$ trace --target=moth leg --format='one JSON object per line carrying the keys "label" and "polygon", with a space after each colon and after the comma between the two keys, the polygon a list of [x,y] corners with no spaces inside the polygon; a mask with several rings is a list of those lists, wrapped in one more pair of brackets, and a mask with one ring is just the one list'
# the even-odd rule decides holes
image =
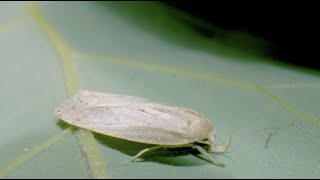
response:
{"label": "moth leg", "polygon": [[192,148],[195,148],[202,154],[211,162],[219,166],[220,166],[224,167],[225,165],[225,164],[215,159],[206,152],[206,150],[205,150],[201,147],[202,146],[196,145]]}
{"label": "moth leg", "polygon": [[147,148],[139,152],[138,154],[131,158],[131,161],[136,160],[134,159],[138,158],[144,154],[148,152],[149,152],[165,147],[163,146],[156,146],[148,148]]}
{"label": "moth leg", "polygon": [[205,144],[210,145],[212,143],[209,141],[197,141],[197,143]]}
{"label": "moth leg", "polygon": [[227,151],[230,146],[231,142],[231,135],[229,135],[228,139],[226,140],[228,141],[226,141],[224,146],[213,146],[210,150],[210,152],[217,153],[223,153]]}

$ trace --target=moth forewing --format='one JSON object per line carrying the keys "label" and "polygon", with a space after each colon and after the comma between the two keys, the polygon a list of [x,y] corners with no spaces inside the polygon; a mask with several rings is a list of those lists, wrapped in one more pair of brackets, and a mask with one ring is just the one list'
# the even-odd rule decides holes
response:
{"label": "moth forewing", "polygon": [[196,143],[205,144],[211,146],[215,138],[215,133],[212,125],[208,119],[201,114],[188,108],[174,106],[151,101],[143,98],[130,96],[95,92],[85,90],[81,90],[76,94],[56,109],[57,116],[64,121],[75,126],[83,128],[102,134],[114,137],[142,143],[151,144],[156,146],[142,151],[132,159],[134,159],[149,151],[164,147],[174,148],[179,147],[191,147],[196,149],[203,154]]}

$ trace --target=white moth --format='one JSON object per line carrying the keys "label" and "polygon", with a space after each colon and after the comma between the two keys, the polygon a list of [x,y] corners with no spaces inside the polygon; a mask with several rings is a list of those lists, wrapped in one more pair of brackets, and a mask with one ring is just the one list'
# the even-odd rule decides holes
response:
{"label": "white moth", "polygon": [[85,90],[81,90],[54,111],[58,117],[66,122],[75,126],[87,129],[91,131],[114,137],[137,142],[155,145],[155,146],[143,150],[131,159],[133,160],[140,157],[145,153],[161,148],[169,148],[190,147],[196,149],[210,161],[215,164],[220,166],[224,166],[224,164],[210,156],[207,152],[219,153],[223,153],[228,149],[231,142],[231,135],[223,146],[216,146],[214,142],[216,138],[215,132],[212,125],[206,117],[195,111],[187,108],[173,106],[151,101],[143,98],[105,93],[94,92]]}

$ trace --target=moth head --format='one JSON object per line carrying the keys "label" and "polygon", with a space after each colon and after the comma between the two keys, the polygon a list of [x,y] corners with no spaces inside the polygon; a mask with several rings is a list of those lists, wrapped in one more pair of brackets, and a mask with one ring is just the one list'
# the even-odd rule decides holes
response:
{"label": "moth head", "polygon": [[212,131],[210,131],[208,135],[208,139],[211,143],[212,145],[215,140],[216,138],[216,133],[213,129]]}
{"label": "moth head", "polygon": [[230,134],[226,141],[224,145],[216,146],[215,142],[214,142],[216,138],[216,134],[214,130],[210,132],[208,136],[208,142],[210,143],[208,148],[209,152],[219,153],[223,153],[227,151],[231,143],[231,136]]}
{"label": "moth head", "polygon": [[215,138],[215,133],[216,132],[212,131],[207,135],[209,136],[205,139],[201,141],[199,141],[195,144],[199,145],[206,150],[210,151],[213,147]]}

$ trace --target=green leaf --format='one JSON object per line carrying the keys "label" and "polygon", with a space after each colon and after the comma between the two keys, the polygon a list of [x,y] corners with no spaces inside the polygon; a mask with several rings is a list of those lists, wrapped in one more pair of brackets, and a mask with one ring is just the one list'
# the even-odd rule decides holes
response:
{"label": "green leaf", "polygon": [[[319,111],[320,97],[320,76],[318,72],[281,64],[262,56],[266,43],[244,34],[233,33],[226,46],[220,38],[204,38],[184,23],[187,19],[200,26],[210,26],[194,18],[155,2],[1,2],[0,11],[0,47],[1,51],[0,68],[1,99],[0,118],[0,178],[15,178],[262,178],[320,178],[320,159],[318,155],[320,146],[320,115]],[[213,123],[217,132],[217,143],[224,143],[228,134],[232,134],[233,140],[229,151],[225,154],[213,155],[227,165],[223,168],[212,164],[192,152],[175,150],[161,150],[150,154],[136,162],[131,162],[130,158],[148,146],[141,144],[97,134],[65,124],[54,115],[53,110],[80,89],[144,97],[157,101],[189,107],[201,112]],[[229,42],[234,37],[238,40],[246,39],[259,48],[249,52],[236,45],[231,48]]]}

